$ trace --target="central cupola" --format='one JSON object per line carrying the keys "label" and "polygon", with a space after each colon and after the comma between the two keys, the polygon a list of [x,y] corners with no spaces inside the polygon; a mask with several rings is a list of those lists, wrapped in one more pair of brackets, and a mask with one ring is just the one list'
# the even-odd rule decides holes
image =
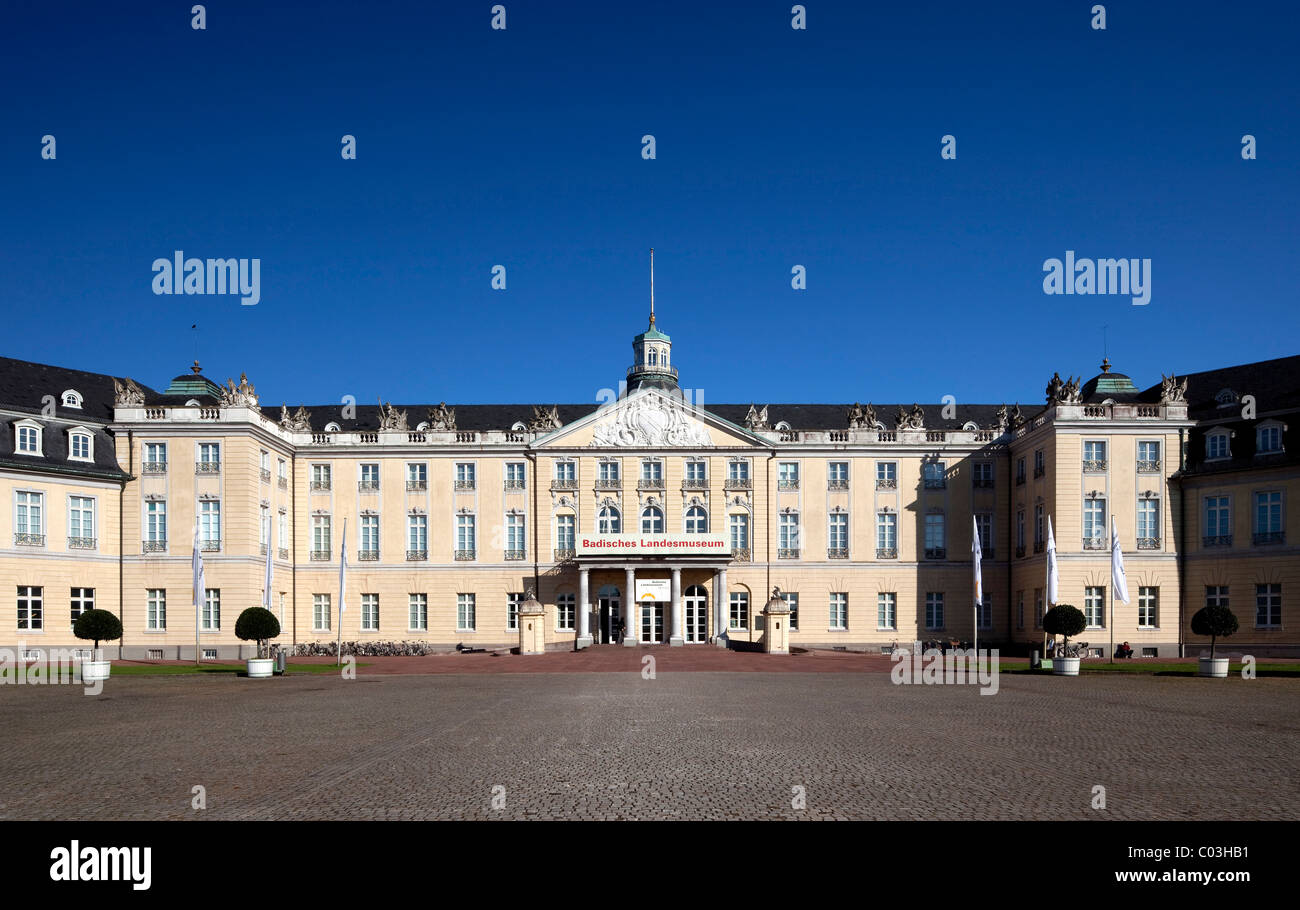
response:
{"label": "central cupola", "polygon": [[671,364],[671,338],[656,328],[654,301],[653,247],[650,252],[650,307],[649,324],[646,331],[634,337],[633,342],[635,362],[627,371],[627,387],[629,391],[644,387],[653,387],[671,391],[678,390],[677,371]]}

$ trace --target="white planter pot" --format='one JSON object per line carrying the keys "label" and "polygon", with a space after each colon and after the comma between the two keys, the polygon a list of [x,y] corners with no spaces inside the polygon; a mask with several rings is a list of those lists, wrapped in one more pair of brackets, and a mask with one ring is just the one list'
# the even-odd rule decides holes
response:
{"label": "white planter pot", "polygon": [[81,664],[81,670],[82,680],[88,682],[102,681],[110,678],[111,666],[111,661],[83,661]]}
{"label": "white planter pot", "polygon": [[1198,676],[1202,677],[1221,678],[1226,678],[1228,674],[1229,658],[1214,658],[1200,657],[1198,663]]}
{"label": "white planter pot", "polygon": [[1071,676],[1078,676],[1081,658],[1075,657],[1058,657],[1052,659],[1052,671],[1054,675]]}
{"label": "white planter pot", "polygon": [[271,659],[265,659],[251,658],[246,660],[247,670],[247,674],[249,678],[269,678],[273,676],[275,660]]}

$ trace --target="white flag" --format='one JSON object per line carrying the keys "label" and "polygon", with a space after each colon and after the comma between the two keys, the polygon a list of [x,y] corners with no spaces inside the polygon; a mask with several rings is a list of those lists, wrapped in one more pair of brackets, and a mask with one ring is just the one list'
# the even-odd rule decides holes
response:
{"label": "white flag", "polygon": [[1118,539],[1117,524],[1112,514],[1112,580],[1114,595],[1117,599],[1126,604],[1129,604],[1129,595],[1120,544]]}
{"label": "white flag", "polygon": [[972,516],[973,528],[973,534],[972,547],[974,579],[974,598],[976,606],[981,605],[983,600],[982,591],[982,550],[978,525],[975,516]]}
{"label": "white flag", "polygon": [[263,607],[269,611],[272,606],[272,598],[271,594],[273,574],[272,561],[272,549],[270,535],[270,526],[268,517],[265,525],[267,530],[265,572],[264,583],[264,600]]}
{"label": "white flag", "polygon": [[196,521],[194,528],[192,560],[192,568],[193,594],[196,611],[196,631],[200,626],[205,594],[205,574],[202,554],[198,521]]}
{"label": "white flag", "polygon": [[1047,584],[1046,601],[1049,605],[1058,602],[1059,584],[1059,569],[1053,531],[1050,517],[1048,517],[1047,534],[1048,532],[1046,555],[1047,553]]}
{"label": "white flag", "polygon": [[339,592],[339,614],[340,632],[342,624],[342,616],[345,609],[346,570],[347,566],[346,551],[346,519],[345,517],[343,528],[340,555]]}

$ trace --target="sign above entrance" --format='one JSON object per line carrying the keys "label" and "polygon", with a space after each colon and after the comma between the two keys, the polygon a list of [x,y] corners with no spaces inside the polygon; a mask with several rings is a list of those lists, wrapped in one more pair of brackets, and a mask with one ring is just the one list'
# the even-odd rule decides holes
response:
{"label": "sign above entrance", "polygon": [[635,582],[635,595],[638,602],[646,601],[665,602],[671,601],[671,579],[642,579],[638,578]]}
{"label": "sign above entrance", "polygon": [[579,537],[575,555],[582,556],[605,555],[730,555],[730,545],[723,535],[697,534],[682,534],[678,535],[604,535],[596,537]]}

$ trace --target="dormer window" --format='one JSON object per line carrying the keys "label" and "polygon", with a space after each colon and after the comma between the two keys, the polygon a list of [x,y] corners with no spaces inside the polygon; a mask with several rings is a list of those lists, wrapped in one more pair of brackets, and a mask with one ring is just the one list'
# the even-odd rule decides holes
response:
{"label": "dormer window", "polygon": [[93,461],[93,438],[89,431],[82,428],[75,428],[69,432],[69,460]]}
{"label": "dormer window", "polygon": [[324,427],[324,431],[328,433],[336,432],[340,432],[340,426],[334,422],[330,422]]}
{"label": "dormer window", "polygon": [[61,400],[64,407],[81,409],[83,399],[80,393],[72,389],[62,392]]}
{"label": "dormer window", "polygon": [[43,454],[42,449],[42,427],[34,421],[20,421],[16,426],[15,453],[20,454],[39,456]]}
{"label": "dormer window", "polygon": [[1220,430],[1207,434],[1205,439],[1207,460],[1226,459],[1230,457],[1230,432],[1226,430]]}
{"label": "dormer window", "polygon": [[1282,436],[1283,426],[1275,421],[1257,426],[1256,432],[1256,454],[1275,454],[1283,451]]}

